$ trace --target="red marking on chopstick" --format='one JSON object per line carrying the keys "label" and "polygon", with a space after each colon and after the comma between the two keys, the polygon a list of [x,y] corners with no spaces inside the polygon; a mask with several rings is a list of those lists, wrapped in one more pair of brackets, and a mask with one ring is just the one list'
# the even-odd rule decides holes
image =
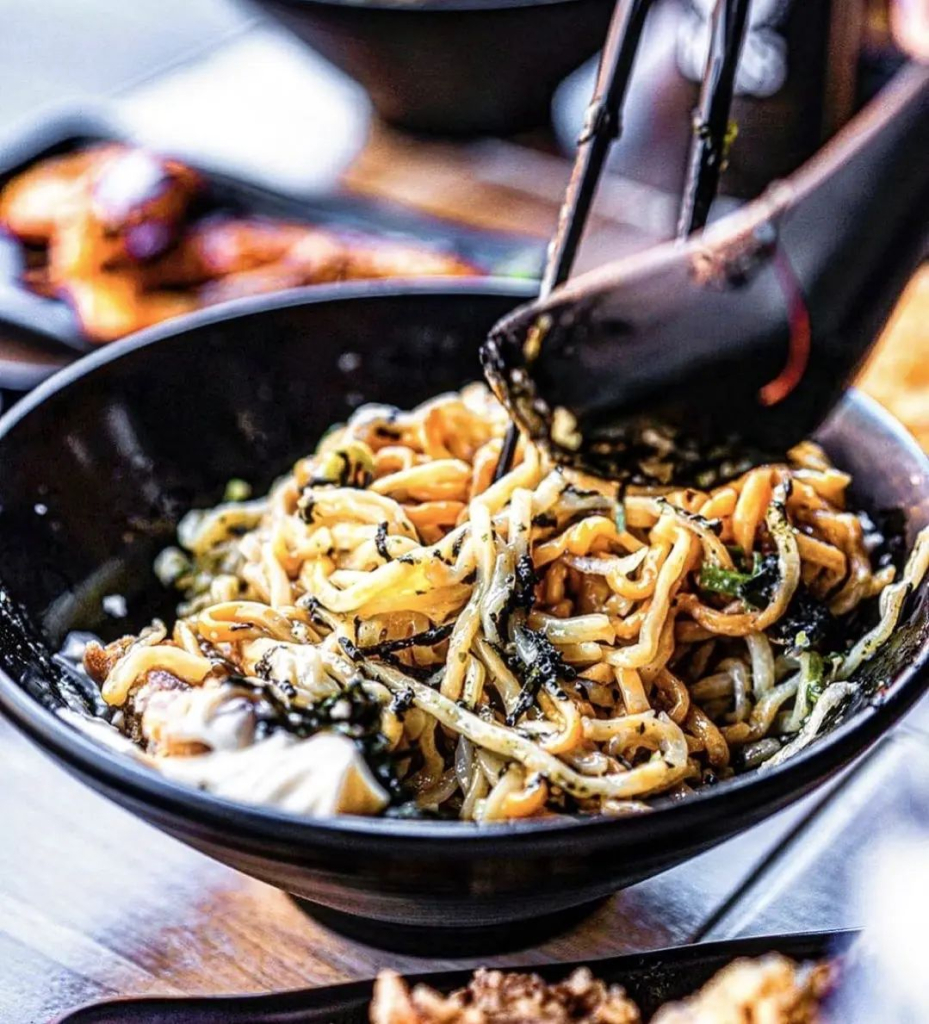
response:
{"label": "red marking on chopstick", "polygon": [[789,343],[787,359],[783,369],[777,376],[759,390],[759,399],[762,405],[769,407],[782,402],[799,384],[808,366],[811,343],[811,322],[805,300],[788,259],[781,249],[777,251],[774,261],[774,268],[788,304]]}

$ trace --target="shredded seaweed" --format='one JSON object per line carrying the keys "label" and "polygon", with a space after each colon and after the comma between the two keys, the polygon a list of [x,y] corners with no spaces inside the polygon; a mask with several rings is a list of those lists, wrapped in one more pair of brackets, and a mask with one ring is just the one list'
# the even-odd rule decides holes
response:
{"label": "shredded seaweed", "polygon": [[347,657],[353,662],[358,663],[363,660],[363,655],[359,648],[348,638],[343,636],[338,638],[338,643]]}
{"label": "shredded seaweed", "polygon": [[508,604],[513,608],[522,608],[528,612],[534,606],[536,599],[535,588],[539,580],[535,570],[531,556],[527,553],[522,555],[517,561],[515,569],[515,579]]}
{"label": "shredded seaweed", "polygon": [[387,563],[393,560],[390,554],[386,543],[388,535],[388,522],[381,522],[377,527],[375,537],[375,546],[378,553]]}
{"label": "shredded seaweed", "polygon": [[782,617],[765,632],[773,643],[798,649],[825,653],[837,648],[842,640],[839,620],[830,612],[826,604],[815,596],[802,584],[795,593]]}
{"label": "shredded seaweed", "polygon": [[511,727],[515,726],[521,717],[535,704],[539,691],[543,686],[555,693],[560,691],[559,679],[573,679],[577,673],[565,664],[561,654],[545,636],[526,627],[519,627],[514,635],[518,662],[514,659],[521,669],[523,685],[515,704],[506,717],[506,724]]}
{"label": "shredded seaweed", "polygon": [[780,572],[778,555],[775,551],[757,559],[750,579],[743,585],[740,595],[747,603],[757,608],[764,608],[772,599],[775,591],[780,581]]}
{"label": "shredded seaweed", "polygon": [[406,637],[385,641],[375,644],[354,648],[360,656],[371,656],[378,657],[415,647],[429,647],[437,645],[448,638],[453,630],[455,623],[449,623]]}
{"label": "shredded seaweed", "polygon": [[323,732],[333,732],[352,740],[358,748],[368,766],[394,802],[404,795],[388,740],[380,730],[382,706],[379,700],[367,691],[360,677],[350,681],[342,691],[310,705],[298,704],[271,688],[255,686],[243,677],[230,677],[229,683],[251,690],[256,700],[255,709],[257,721],[256,737],[260,738],[282,730],[302,740]]}

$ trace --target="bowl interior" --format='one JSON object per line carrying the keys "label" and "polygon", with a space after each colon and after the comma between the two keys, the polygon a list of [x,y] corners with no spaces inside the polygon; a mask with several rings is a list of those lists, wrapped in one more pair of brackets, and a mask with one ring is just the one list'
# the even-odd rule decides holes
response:
{"label": "bowl interior", "polygon": [[[512,284],[476,282],[454,286],[365,285],[328,295],[323,291],[241,302],[238,315],[205,313],[182,331],[160,328],[112,347],[67,370],[19,404],[0,424],[0,656],[0,704],[17,683],[48,707],[81,700],[49,659],[69,629],[88,629],[108,638],[139,628],[156,615],[171,618],[174,602],[152,573],[153,555],[172,540],[178,518],[189,508],[217,503],[229,478],[244,478],[260,493],[314,444],[328,425],[345,419],[362,400],[409,406],[479,376],[477,349],[489,326],[528,292]],[[925,457],[896,423],[870,401],[854,395],[833,414],[818,436],[838,465],[854,474],[854,502],[872,513],[898,508],[905,514],[908,543],[929,520],[929,474]],[[909,602],[905,621],[891,642],[860,672],[864,685],[831,724],[838,725],[864,705],[905,690],[905,705],[918,695],[929,639],[929,615],[923,590]],[[125,598],[127,615],[114,618],[103,611],[108,594]],[[751,781],[745,776],[716,790]]]}

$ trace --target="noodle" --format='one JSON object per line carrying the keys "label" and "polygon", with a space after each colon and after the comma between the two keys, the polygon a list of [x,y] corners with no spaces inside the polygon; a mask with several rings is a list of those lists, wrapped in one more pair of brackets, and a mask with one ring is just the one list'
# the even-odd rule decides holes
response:
{"label": "noodle", "polygon": [[[108,646],[89,644],[84,662],[124,731],[167,774],[252,800],[273,799],[346,813],[427,813],[473,821],[501,821],[568,813],[630,813],[655,795],[699,786],[768,760],[773,764],[814,738],[835,701],[855,688],[850,676],[888,639],[929,565],[929,539],[923,535],[899,584],[891,567],[873,568],[866,524],[844,507],[848,479],[808,442],[785,463],[760,466],[714,490],[630,487],[617,499],[615,485],[553,467],[523,439],[510,473],[492,481],[508,419],[486,389],[474,385],[405,413],[381,406],[363,407],[263,498],[188,514],[177,531],[181,547],[159,556],[158,571],[183,593],[178,620],[169,634],[161,624]],[[298,774],[321,763],[321,754],[301,756],[294,749],[335,733],[351,741],[361,760],[338,748],[337,798],[323,800]],[[879,594],[880,620],[857,644],[844,623],[861,602]],[[234,706],[236,729],[216,730],[212,720]]]}

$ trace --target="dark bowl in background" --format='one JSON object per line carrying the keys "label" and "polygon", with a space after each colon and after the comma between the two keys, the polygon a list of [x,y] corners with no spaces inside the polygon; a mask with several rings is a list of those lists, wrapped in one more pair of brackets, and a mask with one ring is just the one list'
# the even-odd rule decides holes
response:
{"label": "dark bowl in background", "polygon": [[[233,803],[176,784],[81,735],[50,710],[63,702],[47,657],[69,628],[90,628],[110,637],[139,627],[156,614],[170,617],[172,600],[152,574],[152,556],[172,538],[176,520],[188,507],[216,503],[228,478],[246,478],[260,490],[310,448],[328,424],[344,419],[361,398],[410,405],[478,376],[477,348],[490,325],[532,291],[532,285],[475,281],[416,285],[388,282],[251,299],[114,344],[59,373],[0,419],[0,591],[0,707],[15,724],[77,777],[155,826],[221,861],[336,912],[386,923],[384,930],[356,923],[354,931],[370,942],[395,942],[390,929],[441,928],[459,952],[475,937],[484,950],[515,935],[488,928],[569,911],[664,870],[753,825],[811,790],[875,741],[924,691],[929,653],[929,616],[925,588],[914,598],[894,639],[862,672],[858,695],[828,736],[776,770],[747,774],[647,814],[619,819],[561,819],[479,827],[449,822],[349,818],[313,820]],[[899,505],[908,515],[908,540],[929,520],[929,462],[907,433],[874,403],[853,393],[818,435],[839,465],[855,474],[855,500],[871,511]],[[21,604],[46,635],[48,646],[36,645],[10,614],[6,596]],[[128,618],[108,621],[100,609],[101,596],[116,593],[127,598]],[[538,942],[542,922],[536,922],[529,937]],[[338,359],[346,351],[358,352],[360,360]]]}
{"label": "dark bowl in background", "polygon": [[269,14],[366,88],[379,115],[388,122],[410,130],[441,135],[508,134],[549,122],[552,94],[563,79],[603,45],[613,6],[609,0],[328,0],[254,0]]}

